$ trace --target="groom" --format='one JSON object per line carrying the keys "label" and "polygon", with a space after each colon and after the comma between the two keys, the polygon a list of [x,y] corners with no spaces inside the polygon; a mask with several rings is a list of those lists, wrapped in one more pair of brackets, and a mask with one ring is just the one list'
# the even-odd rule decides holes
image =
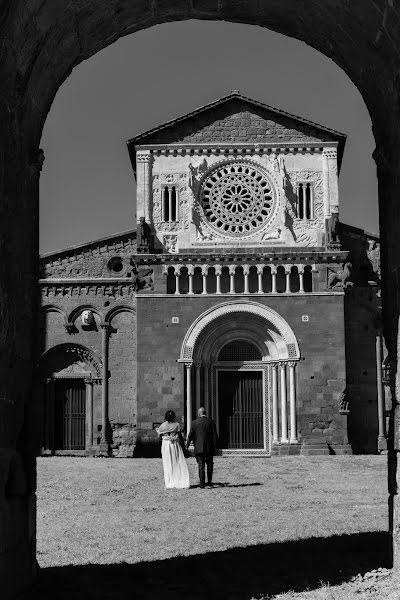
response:
{"label": "groom", "polygon": [[217,435],[215,422],[206,416],[206,411],[204,407],[198,409],[198,418],[192,422],[186,444],[187,448],[193,440],[194,446],[194,451],[198,466],[200,484],[200,488],[205,488],[205,465],[207,465],[207,485],[212,485],[213,465],[213,457],[217,448]]}

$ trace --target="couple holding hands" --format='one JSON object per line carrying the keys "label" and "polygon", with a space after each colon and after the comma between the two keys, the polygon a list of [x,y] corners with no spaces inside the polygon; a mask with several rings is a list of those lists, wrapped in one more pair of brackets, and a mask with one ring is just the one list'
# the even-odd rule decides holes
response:
{"label": "couple holding hands", "polygon": [[185,445],[179,424],[176,420],[176,416],[173,410],[166,411],[165,420],[156,430],[162,441],[161,449],[164,473],[165,488],[190,488],[189,473],[185,458],[188,454],[189,445],[193,442],[195,458],[198,464],[200,488],[206,488],[206,468],[207,464],[207,485],[212,485],[213,465],[213,457],[217,448],[217,435],[215,422],[207,417],[205,408],[201,407],[198,411],[198,418],[193,421]]}

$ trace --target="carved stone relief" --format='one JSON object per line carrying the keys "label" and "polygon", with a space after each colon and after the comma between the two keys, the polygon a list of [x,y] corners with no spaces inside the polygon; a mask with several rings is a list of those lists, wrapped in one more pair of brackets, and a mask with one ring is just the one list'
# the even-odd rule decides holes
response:
{"label": "carved stone relief", "polygon": [[[322,244],[322,234],[324,230],[324,210],[323,179],[322,172],[308,169],[298,171],[293,171],[289,173],[285,179],[286,211],[286,225],[292,233],[295,245],[298,245],[310,247]],[[304,220],[298,219],[297,210],[297,187],[300,182],[310,182],[313,187],[313,206],[314,218],[309,220]]]}
{"label": "carved stone relief", "polygon": [[178,236],[176,235],[164,235],[163,237],[163,241],[165,249],[170,253],[177,253],[178,249]]}
{"label": "carved stone relief", "polygon": [[[191,221],[190,201],[192,196],[190,188],[187,187],[188,175],[185,173],[161,173],[153,176],[153,223],[156,230],[163,233],[176,232],[188,229]],[[174,222],[162,221],[162,197],[164,186],[173,184],[176,189],[178,201],[178,221]]]}

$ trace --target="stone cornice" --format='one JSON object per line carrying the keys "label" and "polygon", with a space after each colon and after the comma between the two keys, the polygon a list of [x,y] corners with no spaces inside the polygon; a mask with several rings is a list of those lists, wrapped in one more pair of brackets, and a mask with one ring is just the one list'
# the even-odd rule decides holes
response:
{"label": "stone cornice", "polygon": [[116,286],[121,285],[134,285],[135,282],[133,278],[129,277],[127,278],[105,277],[83,277],[77,278],[47,278],[39,279],[39,285],[79,285],[83,286],[90,285],[112,285]]}
{"label": "stone cornice", "polygon": [[249,143],[227,142],[211,143],[207,142],[199,143],[186,143],[156,144],[136,146],[137,150],[143,151],[147,151],[153,154],[172,155],[176,154],[180,155],[185,154],[219,154],[234,155],[242,153],[247,154],[254,153],[259,154],[286,153],[321,153],[326,149],[337,149],[339,143],[335,142],[319,142],[308,142],[304,143],[294,142]]}
{"label": "stone cornice", "polygon": [[273,252],[251,252],[251,248],[248,252],[226,252],[222,249],[221,251],[208,254],[204,252],[200,253],[180,254],[135,255],[135,261],[138,266],[145,265],[163,264],[172,265],[176,264],[184,266],[191,264],[196,266],[200,266],[205,263],[212,267],[215,264],[235,262],[239,266],[241,263],[246,264],[262,264],[266,265],[275,263],[280,264],[284,262],[294,263],[299,262],[311,264],[326,263],[341,263],[348,255],[348,251],[324,252],[308,252],[296,249],[291,251]]}

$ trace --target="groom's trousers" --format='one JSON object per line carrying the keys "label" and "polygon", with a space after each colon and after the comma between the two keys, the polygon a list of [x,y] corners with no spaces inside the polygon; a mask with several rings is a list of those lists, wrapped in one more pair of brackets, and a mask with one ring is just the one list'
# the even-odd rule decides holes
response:
{"label": "groom's trousers", "polygon": [[198,465],[199,478],[201,487],[205,487],[205,465],[207,465],[207,481],[209,484],[212,483],[213,467],[213,453],[199,453],[195,455]]}

